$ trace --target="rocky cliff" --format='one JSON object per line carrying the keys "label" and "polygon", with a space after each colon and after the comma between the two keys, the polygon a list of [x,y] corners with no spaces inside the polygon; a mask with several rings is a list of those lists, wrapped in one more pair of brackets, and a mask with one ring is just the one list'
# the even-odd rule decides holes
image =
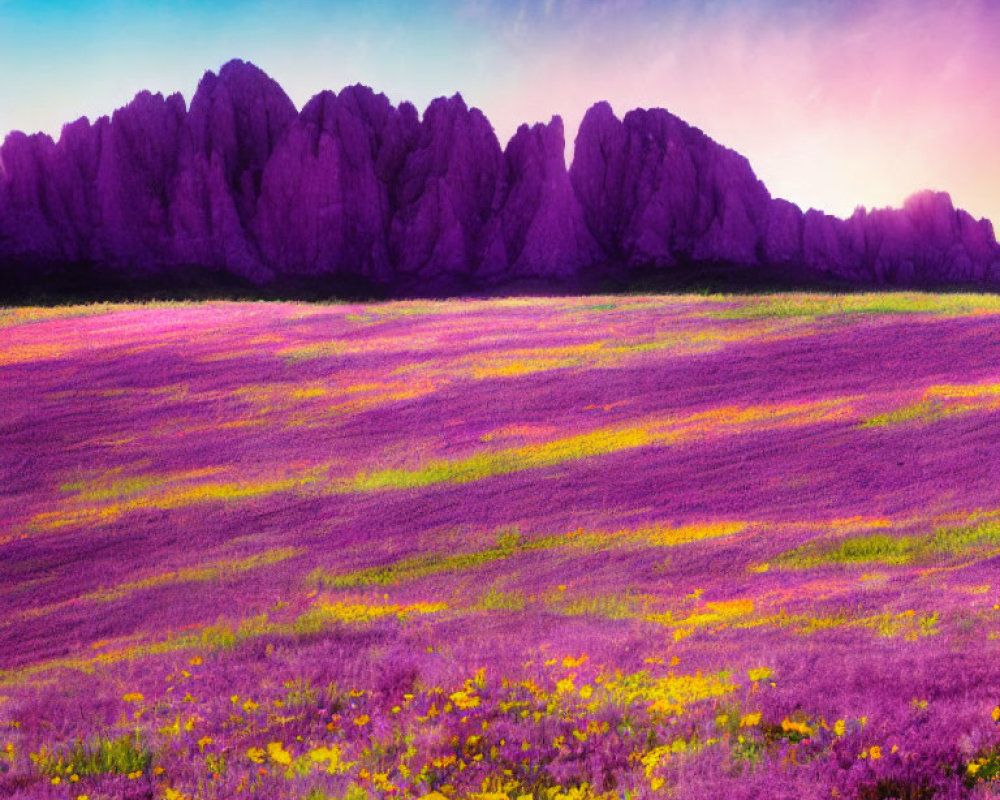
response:
{"label": "rocky cliff", "polygon": [[487,118],[457,95],[433,101],[423,114],[360,85],[317,95],[298,111],[279,85],[252,64],[234,61],[203,77],[188,109],[182,97],[143,93],[110,117],[68,123],[57,143],[45,135],[10,134],[0,149],[0,291],[47,290],[223,285],[253,287],[279,294],[292,290],[321,295],[445,295],[544,285],[571,291],[586,288],[596,274],[625,287],[635,281],[685,285],[711,274],[713,282],[777,280],[788,286],[826,281],[872,286],[1000,286],[1000,253],[991,224],[954,208],[947,194],[926,192],[910,198],[902,209],[862,210],[844,220],[772,198],[745,159],[663,109],[635,110],[618,119],[606,102],[588,111],[576,137],[574,161],[567,170],[562,120],[520,128],[503,150]]}

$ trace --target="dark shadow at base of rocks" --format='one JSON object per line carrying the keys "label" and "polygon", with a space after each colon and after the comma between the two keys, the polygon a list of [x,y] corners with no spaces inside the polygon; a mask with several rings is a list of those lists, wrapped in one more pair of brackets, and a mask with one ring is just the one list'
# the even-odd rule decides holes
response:
{"label": "dark shadow at base of rocks", "polygon": [[0,300],[1,304],[50,306],[79,303],[172,300],[252,300],[320,302],[372,302],[409,299],[484,298],[508,296],[585,296],[615,294],[752,294],[797,291],[815,291],[845,293],[916,290],[984,292],[982,284],[901,285],[889,286],[856,282],[790,265],[784,268],[746,268],[723,263],[684,263],[665,268],[640,268],[606,263],[593,265],[571,279],[524,278],[501,281],[478,281],[468,276],[438,276],[428,283],[415,279],[393,287],[354,276],[283,276],[261,286],[222,270],[215,271],[196,266],[176,265],[138,274],[133,271],[114,272],[86,262],[70,265],[39,262],[0,263]]}

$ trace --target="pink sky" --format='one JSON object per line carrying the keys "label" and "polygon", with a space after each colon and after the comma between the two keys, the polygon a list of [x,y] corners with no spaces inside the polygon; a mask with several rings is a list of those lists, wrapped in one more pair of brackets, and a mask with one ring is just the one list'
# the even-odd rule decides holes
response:
{"label": "pink sky", "polygon": [[486,104],[493,118],[544,118],[547,109],[561,109],[571,132],[594,97],[607,97],[620,115],[632,107],[663,106],[746,156],[774,195],[844,216],[856,206],[898,205],[910,194],[925,187],[950,191],[956,203],[1000,223],[1000,9],[981,2],[928,3],[870,2],[839,15],[810,13],[806,8],[776,16],[775,9],[748,2],[710,16],[691,10],[643,27],[641,17],[594,20],[586,34],[567,39],[533,63],[523,82],[529,94],[491,97]]}

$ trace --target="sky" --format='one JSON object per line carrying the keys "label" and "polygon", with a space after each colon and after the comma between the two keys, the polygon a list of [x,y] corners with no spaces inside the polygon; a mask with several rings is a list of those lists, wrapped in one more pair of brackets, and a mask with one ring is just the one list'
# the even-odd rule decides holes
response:
{"label": "sky", "polygon": [[858,207],[896,206],[920,189],[949,190],[956,205],[1000,223],[1000,3],[993,0],[444,0],[375,0],[365,3],[328,0],[224,0],[208,3],[137,0],[0,0],[0,137],[14,129],[58,135],[63,122],[110,113],[143,89],[191,97],[203,72],[236,57],[252,61],[277,80],[300,108],[316,92],[364,82],[397,103],[408,99],[422,110],[432,98],[457,92],[488,115],[503,145],[520,124],[564,117],[570,157],[573,137],[588,106],[606,99],[620,116],[635,107],[663,107],[745,155],[773,195],[843,216]]}

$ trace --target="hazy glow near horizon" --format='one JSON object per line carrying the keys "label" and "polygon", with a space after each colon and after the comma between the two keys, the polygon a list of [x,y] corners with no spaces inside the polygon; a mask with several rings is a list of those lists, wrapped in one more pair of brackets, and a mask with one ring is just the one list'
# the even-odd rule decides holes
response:
{"label": "hazy glow near horizon", "polygon": [[93,0],[0,0],[0,138],[13,129],[58,134],[63,122],[110,113],[143,88],[191,97],[202,73],[236,57],[254,62],[279,82],[300,108],[317,91],[361,82],[422,109],[432,98],[458,92],[489,116],[503,145],[521,122],[547,121],[554,113],[562,115],[571,139],[588,105],[607,98],[620,116],[634,107],[665,107],[746,156],[773,195],[844,216],[856,206],[899,205],[911,192],[926,188],[949,191],[957,205],[1000,222],[1000,4],[984,0],[605,0],[471,0],[417,4],[401,0],[362,3],[327,0],[228,0],[212,3]]}

